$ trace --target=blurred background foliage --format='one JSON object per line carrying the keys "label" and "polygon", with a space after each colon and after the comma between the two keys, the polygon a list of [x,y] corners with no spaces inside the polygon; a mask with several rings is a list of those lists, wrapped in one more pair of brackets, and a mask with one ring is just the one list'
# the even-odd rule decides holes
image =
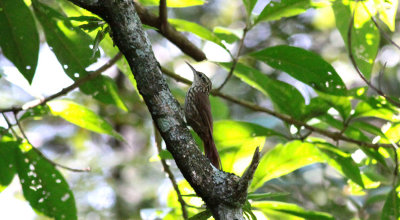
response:
{"label": "blurred background foliage", "polygon": [[[220,92],[279,112],[318,128],[335,131],[347,137],[368,143],[395,144],[399,139],[398,108],[366,86],[352,66],[346,46],[352,11],[357,8],[354,21],[352,48],[357,64],[364,76],[386,94],[396,100],[400,97],[399,52],[395,45],[383,38],[370,18],[373,14],[381,30],[395,42],[400,42],[400,36],[396,29],[397,1],[322,1],[284,0],[280,1],[254,0],[235,1],[215,0],[206,2],[201,0],[181,1],[168,1],[168,21],[186,35],[189,40],[204,51],[209,60],[193,65],[211,78],[215,88],[222,84],[232,66],[231,54],[235,57],[242,43],[241,55],[233,76]],[[190,216],[200,213],[199,219],[208,219],[203,204],[181,175],[167,150],[159,154],[155,144],[153,123],[146,107],[136,89],[135,81],[125,60],[121,58],[117,64],[95,79],[79,87],[61,98],[17,115],[21,130],[11,112],[6,112],[0,120],[1,143],[0,152],[0,174],[10,172],[11,178],[1,177],[0,194],[1,219],[48,219],[32,212],[32,208],[46,215],[58,218],[61,214],[46,210],[41,206],[43,199],[28,194],[30,185],[21,180],[25,170],[30,181],[29,170],[57,175],[65,186],[61,195],[61,200],[75,199],[77,210],[64,210],[64,214],[77,212],[78,219],[182,219],[182,212],[176,194],[160,163],[160,158],[167,160],[184,196]],[[251,219],[398,219],[399,211],[396,154],[389,148],[373,149],[338,140],[334,141],[301,126],[283,122],[279,118],[232,103],[214,95],[211,100],[215,131],[214,136],[225,171],[241,175],[249,163],[255,148],[260,145],[264,154],[251,186],[246,216]],[[5,36],[13,30],[0,27],[0,44],[3,53],[0,57],[0,108],[23,105],[33,99],[52,95],[95,70],[118,53],[109,36],[107,25],[92,14],[64,0],[28,0],[14,4],[6,0],[0,0],[0,20],[4,21],[5,12],[15,13],[15,22],[7,27],[31,25],[31,42],[22,41],[25,60],[19,63],[6,43],[15,38]],[[160,65],[187,79],[192,79],[192,73],[183,61],[191,60],[153,28],[145,26]],[[10,148],[19,148],[16,160],[39,158],[34,170],[28,165],[18,165],[17,172],[6,164]],[[74,172],[52,167],[30,148],[32,144],[51,160],[75,168],[91,168],[90,172]],[[171,90],[178,101],[183,105],[187,85],[165,75]],[[157,0],[138,1],[154,14],[158,14]],[[17,135],[8,128],[5,117],[10,118]],[[21,135],[24,130],[30,143],[14,138]],[[30,20],[21,16],[34,13],[35,19]],[[15,172],[19,175],[9,184]],[[242,44],[243,31],[247,33]],[[201,142],[193,132],[200,147]]]}

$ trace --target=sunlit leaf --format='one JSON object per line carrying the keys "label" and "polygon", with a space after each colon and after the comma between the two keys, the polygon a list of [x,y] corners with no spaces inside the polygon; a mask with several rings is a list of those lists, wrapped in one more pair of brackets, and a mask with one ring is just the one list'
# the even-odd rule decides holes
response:
{"label": "sunlit leaf", "polygon": [[29,8],[25,5],[23,1],[17,0],[0,0],[0,45],[2,53],[15,65],[29,83],[31,84],[36,70],[39,51],[39,36],[35,21]]}
{"label": "sunlit leaf", "polygon": [[[358,1],[353,1],[343,0],[341,1],[334,1],[332,5],[336,20],[336,25],[343,38],[348,48],[348,33],[350,21],[353,15],[353,11],[356,7],[356,12],[354,16],[354,24],[352,30],[351,49],[358,67],[367,78],[370,78],[372,69],[378,50],[380,39],[379,31],[370,18],[371,13],[373,15],[376,13],[374,1],[373,0],[363,1],[363,3],[359,3]],[[365,11],[367,7],[369,11]]]}
{"label": "sunlit leaf", "polygon": [[[291,85],[281,81],[270,78],[268,75],[264,74],[256,69],[252,68],[238,62],[234,72],[236,76],[246,83],[260,91],[264,94],[269,96],[272,101],[274,105],[278,110],[295,118],[300,118],[305,107],[305,102],[303,97],[297,89]],[[231,67],[232,63],[219,63],[223,66],[228,69]]]}
{"label": "sunlit leaf", "polygon": [[269,212],[274,212],[274,213],[278,212],[282,214],[281,219],[286,219],[285,217],[286,215],[290,215],[300,217],[309,220],[333,220],[334,218],[333,216],[327,213],[314,211],[309,211],[295,204],[287,203],[272,201],[262,201],[258,202],[253,202],[251,206],[262,210],[262,212],[268,216]]}
{"label": "sunlit leaf", "polygon": [[74,196],[66,181],[59,171],[51,164],[43,158],[26,143],[20,145],[20,149],[16,150],[16,165],[17,171],[23,191],[24,197],[36,211],[50,217],[57,219],[70,219],[72,220],[77,219],[77,213]]}
{"label": "sunlit leaf", "polygon": [[360,101],[355,108],[354,117],[372,117],[381,118],[390,121],[396,120],[396,114],[398,114],[398,110],[387,103],[387,101],[383,98],[379,98],[369,97],[371,98],[367,98],[363,101]]}
{"label": "sunlit leaf", "polygon": [[273,136],[283,137],[283,135],[271,129],[252,123],[247,122],[223,120],[221,121],[214,122],[214,138],[217,148],[220,153],[223,170],[227,172],[232,172],[240,175],[249,164],[256,147],[262,148],[265,142],[266,137]]}
{"label": "sunlit leaf", "polygon": [[109,123],[89,109],[74,102],[66,100],[55,100],[47,103],[49,107],[52,114],[56,116],[59,116],[68,121],[76,125],[94,132],[107,134],[115,137],[121,140],[124,139],[118,133],[114,131],[112,127]]}
{"label": "sunlit leaf", "polygon": [[240,121],[221,120],[214,123],[214,141],[218,142],[218,146],[228,146],[240,144],[250,139],[261,136],[278,136],[283,137],[283,135],[273,130],[253,123]]}
{"label": "sunlit leaf", "polygon": [[285,0],[277,1],[273,0],[268,3],[262,11],[259,16],[255,18],[255,22],[253,23],[257,23],[261,21],[267,21],[276,20],[280,19],[284,17],[289,17],[297,15],[302,13],[313,6],[313,4],[311,0]]}
{"label": "sunlit leaf", "polygon": [[[167,7],[175,7],[173,8],[186,7],[202,5],[207,1],[204,0],[167,0]],[[140,3],[146,6],[158,6],[160,2],[159,0],[139,0]]]}
{"label": "sunlit leaf", "polygon": [[396,12],[397,12],[398,4],[398,0],[376,0],[379,13],[379,17],[381,21],[387,25],[392,32],[396,31],[395,30]]}
{"label": "sunlit leaf", "polygon": [[231,44],[239,40],[240,39],[240,35],[237,34],[237,31],[227,28],[217,26],[219,27],[215,27],[213,31],[216,36],[222,40],[223,40],[228,43]]}
{"label": "sunlit leaf", "polygon": [[[87,67],[95,62],[99,56],[99,52],[97,51],[94,56],[90,44],[93,48],[93,39],[79,28],[73,27],[70,21],[68,18],[51,8],[35,0],[33,0],[34,11],[44,30],[47,42],[52,49],[65,72],[72,80],[76,81],[88,75],[89,73],[86,69]],[[119,96],[115,82],[104,76],[99,76],[87,82],[80,86],[80,89],[83,93],[91,95],[98,100],[107,104],[113,104],[126,111],[127,109],[122,100]]]}
{"label": "sunlit leaf", "polygon": [[227,50],[225,46],[225,45],[222,44],[221,39],[218,38],[215,34],[204,27],[196,23],[190,22],[185,20],[177,19],[168,19],[169,23],[175,27],[178,31],[183,31],[190,32],[205,40],[210,41],[217,44],[218,45]]}
{"label": "sunlit leaf", "polygon": [[273,149],[269,151],[262,157],[259,165],[255,173],[250,189],[255,190],[263,185],[267,181],[287,174],[295,170],[310,164],[318,162],[323,162],[324,160],[321,156],[321,154],[317,147],[312,144],[308,143],[303,143],[299,141],[288,142],[285,146],[281,144],[276,145]]}
{"label": "sunlit leaf", "polygon": [[301,48],[283,45],[268,48],[249,54],[251,56],[267,64],[272,67],[285,72],[289,74],[293,77],[309,85],[315,89],[334,95],[346,95],[346,89],[345,85],[340,77],[332,66],[318,55],[314,53]]}
{"label": "sunlit leaf", "polygon": [[19,146],[19,142],[15,141],[12,137],[4,135],[0,140],[0,192],[11,183],[16,173],[15,162],[15,151],[18,146]]}

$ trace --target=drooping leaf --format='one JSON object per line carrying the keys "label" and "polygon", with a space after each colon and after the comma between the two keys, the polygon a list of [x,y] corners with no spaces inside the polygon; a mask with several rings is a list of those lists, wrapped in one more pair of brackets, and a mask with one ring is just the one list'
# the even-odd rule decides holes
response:
{"label": "drooping leaf", "polygon": [[[348,32],[351,18],[356,7],[356,12],[354,15],[354,23],[351,34],[351,49],[358,67],[366,78],[370,78],[372,69],[378,50],[380,39],[379,31],[370,18],[370,16],[376,13],[375,5],[373,0],[370,0],[360,3],[356,1],[339,0],[332,3],[332,7],[336,18],[336,25],[348,49]],[[369,11],[365,11],[367,7]]]}
{"label": "drooping leaf", "polygon": [[[47,42],[52,49],[65,72],[72,80],[76,81],[88,75],[89,73],[86,69],[87,67],[95,62],[99,56],[99,52],[96,52],[94,57],[90,45],[92,45],[93,41],[88,35],[79,28],[73,26],[68,18],[51,8],[35,0],[33,0],[32,3],[36,16],[40,22],[44,30]],[[122,100],[119,96],[115,82],[104,76],[99,76],[87,82],[80,86],[80,90],[84,93],[92,96],[96,99],[106,104],[113,104],[126,111],[127,109]]]}
{"label": "drooping leaf", "polygon": [[[202,5],[207,1],[203,0],[167,0],[167,7],[177,8],[182,7],[186,7]],[[160,1],[158,0],[139,0],[140,3],[146,6],[158,6]]]}
{"label": "drooping leaf", "polygon": [[396,189],[392,189],[387,195],[387,197],[384,205],[382,210],[381,217],[382,220],[387,220],[398,219],[400,216],[400,202],[399,193]]}
{"label": "drooping leaf", "polygon": [[113,130],[112,126],[109,123],[89,109],[83,106],[71,101],[65,100],[55,100],[47,103],[49,107],[52,114],[56,116],[59,116],[68,121],[76,125],[94,132],[106,134],[111,135],[118,139],[123,140],[123,138],[117,132]]}
{"label": "drooping leaf", "polygon": [[[301,117],[305,107],[305,102],[303,97],[297,89],[291,85],[281,81],[273,79],[259,71],[258,70],[240,63],[238,62],[234,72],[235,76],[239,77],[241,80],[260,91],[264,94],[269,96],[277,109],[282,112],[286,114],[290,115],[297,119]],[[232,63],[219,63],[223,66],[228,69],[231,67]]]}
{"label": "drooping leaf", "polygon": [[247,15],[249,18],[251,15],[251,13],[253,9],[257,2],[257,0],[242,0],[244,5],[246,9]]}
{"label": "drooping leaf", "polygon": [[4,135],[0,140],[0,192],[11,183],[16,173],[15,162],[15,151],[17,147],[18,149],[19,144],[20,143],[16,141],[11,137],[7,135]]}
{"label": "drooping leaf", "polygon": [[364,184],[360,174],[361,172],[357,165],[353,160],[350,154],[348,154],[342,151],[328,143],[318,143],[320,144],[316,144],[319,148],[321,152],[324,156],[327,163],[341,173],[341,174],[350,179],[357,184],[362,187],[364,187]]}
{"label": "drooping leaf", "polygon": [[347,91],[345,85],[340,77],[332,66],[318,55],[314,53],[301,48],[283,45],[268,48],[249,54],[251,56],[267,64],[272,67],[285,72],[289,74],[293,77],[309,85],[315,89],[333,95],[345,95]]}
{"label": "drooping leaf", "polygon": [[266,21],[277,20],[283,17],[289,17],[294,16],[300,14],[304,12],[309,8],[311,7],[311,0],[283,0],[279,1],[271,1],[267,4],[258,17],[257,16],[254,23],[257,23],[261,21]]}
{"label": "drooping leaf", "polygon": [[288,143],[284,145],[280,144],[276,145],[273,149],[269,151],[261,158],[260,163],[254,175],[254,177],[249,190],[255,190],[263,185],[268,180],[282,176],[307,165],[318,162],[323,162],[324,160],[321,156],[321,154],[317,147],[312,144],[308,143],[303,143],[299,141],[294,141]]}
{"label": "drooping leaf", "polygon": [[368,98],[363,99],[365,100],[359,102],[355,108],[354,115],[354,117],[372,117],[381,118],[389,121],[393,121],[396,120],[396,114],[398,114],[398,110],[392,106],[382,97],[370,97]]}
{"label": "drooping leaf", "polygon": [[169,23],[175,27],[178,31],[183,31],[190,32],[205,40],[210,41],[218,45],[227,50],[227,48],[222,44],[221,39],[218,38],[215,34],[204,27],[196,23],[190,22],[185,20],[177,19],[168,19]]}
{"label": "drooping leaf", "polygon": [[70,219],[72,220],[77,219],[77,212],[75,204],[74,196],[66,181],[59,171],[55,167],[42,157],[35,151],[32,148],[29,144],[23,143],[17,151],[16,149],[16,165],[17,171],[23,191],[24,197],[36,211],[52,218],[59,219]]}
{"label": "drooping leaf", "polygon": [[39,36],[34,19],[30,10],[23,1],[17,0],[0,0],[0,46],[3,54],[14,64],[29,83],[31,84],[36,70],[39,52]]}
{"label": "drooping leaf", "polygon": [[278,212],[282,214],[281,219],[287,219],[284,217],[288,215],[291,216],[295,216],[310,220],[333,220],[334,218],[333,216],[327,213],[314,211],[309,211],[295,204],[287,203],[272,201],[262,201],[258,202],[253,202],[251,206],[256,208],[261,209],[262,212],[268,216],[271,212],[276,213]]}

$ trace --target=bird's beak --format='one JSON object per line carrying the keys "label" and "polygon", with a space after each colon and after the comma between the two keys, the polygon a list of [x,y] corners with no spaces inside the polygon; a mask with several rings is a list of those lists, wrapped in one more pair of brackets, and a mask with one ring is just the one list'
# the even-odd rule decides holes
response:
{"label": "bird's beak", "polygon": [[196,74],[195,73],[197,72],[189,63],[185,61],[185,62],[192,70],[194,74],[195,76]]}

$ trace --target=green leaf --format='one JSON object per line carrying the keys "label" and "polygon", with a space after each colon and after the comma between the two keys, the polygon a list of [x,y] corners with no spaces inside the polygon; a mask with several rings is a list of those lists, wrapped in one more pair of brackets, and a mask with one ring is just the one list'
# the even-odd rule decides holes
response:
{"label": "green leaf", "polygon": [[214,121],[223,119],[227,119],[229,116],[230,111],[229,108],[225,102],[219,97],[209,96],[210,100],[212,116]]}
{"label": "green leaf", "polygon": [[[167,0],[167,7],[175,7],[173,8],[186,7],[202,5],[207,1],[204,0]],[[158,0],[139,0],[140,3],[146,6],[158,6],[160,1]]]}
{"label": "green leaf", "polygon": [[274,193],[268,192],[270,193],[249,193],[247,197],[247,199],[256,200],[265,200],[274,198],[279,197],[287,196],[291,194],[289,193]]}
{"label": "green leaf", "polygon": [[350,179],[354,182],[360,186],[364,188],[364,184],[362,178],[360,174],[361,172],[357,165],[353,160],[350,154],[348,154],[340,150],[332,145],[328,143],[319,143],[317,144],[316,144],[319,148],[327,163],[341,173],[341,174]]}
{"label": "green leaf", "polygon": [[[263,201],[259,202],[254,202],[252,203],[252,207],[258,208],[268,216],[268,214],[272,212],[274,213],[278,212],[282,214],[292,215],[292,216],[296,216],[309,220],[332,220],[335,218],[334,217],[327,213],[314,211],[310,211],[306,210],[299,206],[295,204],[286,203],[273,201]],[[282,215],[280,219],[286,219],[285,216],[287,215]]]}
{"label": "green leaf", "polygon": [[4,135],[0,140],[0,192],[11,183],[16,173],[15,162],[15,151],[19,145],[19,142],[15,141],[12,137]]}
{"label": "green leaf", "polygon": [[[270,78],[268,75],[264,74],[256,69],[252,68],[238,62],[234,72],[234,74],[246,83],[260,91],[264,94],[269,96],[274,104],[274,105],[279,111],[292,116],[297,119],[300,118],[305,107],[305,102],[303,97],[297,89],[291,85],[281,81]],[[228,69],[230,69],[232,64],[230,63],[219,63],[223,66]]]}
{"label": "green leaf", "polygon": [[35,21],[29,8],[25,5],[23,1],[17,0],[0,0],[0,45],[2,52],[18,69],[29,83],[32,83],[35,72],[37,66],[39,50],[39,36]]}
{"label": "green leaf", "polygon": [[217,146],[227,146],[238,145],[246,142],[247,140],[262,136],[262,137],[273,136],[284,137],[283,135],[273,130],[253,123],[241,121],[222,120],[214,122],[214,141],[218,142]]}
{"label": "green leaf", "polygon": [[39,105],[35,107],[27,110],[19,119],[19,120],[23,120],[26,119],[31,118],[35,120],[40,120],[43,116],[48,115],[49,111],[48,107],[46,106]]}
{"label": "green leaf", "polygon": [[207,210],[200,212],[197,214],[189,218],[189,220],[205,220],[209,219],[212,215],[212,214],[207,208]]}
{"label": "green leaf", "polygon": [[309,8],[311,7],[311,0],[287,0],[275,1],[273,0],[268,3],[265,7],[260,14],[255,20],[255,24],[261,21],[267,21],[276,20],[280,19],[284,17],[289,17],[294,16],[300,14],[304,12]]}
{"label": "green leaf", "polygon": [[394,107],[387,103],[387,101],[382,97],[369,97],[364,99],[364,100],[359,102],[355,108],[354,115],[354,117],[372,117],[381,118],[390,121],[396,120],[397,114],[398,114],[398,110]]}
{"label": "green leaf", "polygon": [[260,187],[267,181],[287,174],[295,170],[308,165],[318,162],[323,162],[324,160],[321,156],[321,154],[317,147],[312,144],[308,143],[303,143],[300,141],[293,141],[284,145],[280,144],[276,145],[273,149],[269,151],[262,157],[259,165],[256,171],[252,182],[250,188],[253,191]]}
{"label": "green leaf", "polygon": [[398,0],[376,0],[376,2],[379,2],[377,6],[378,6],[379,17],[381,21],[387,25],[389,29],[393,32],[395,31],[395,28],[396,14],[398,6]]}
{"label": "green leaf", "polygon": [[35,151],[31,148],[33,147],[25,143],[20,145],[20,149],[16,149],[16,165],[17,171],[22,187],[24,196],[31,206],[33,208],[38,212],[50,217],[57,219],[68,219],[72,220],[77,219],[77,212],[75,204],[74,196],[66,181],[59,171],[55,167],[42,157]]}
{"label": "green leaf", "polygon": [[46,103],[49,107],[52,114],[56,116],[59,116],[68,121],[76,125],[94,132],[106,134],[111,135],[120,140],[123,140],[122,136],[117,133],[117,132],[113,130],[112,126],[106,121],[97,115],[89,109],[74,102],[66,100],[56,100]]}
{"label": "green leaf", "polygon": [[301,48],[283,45],[268,48],[249,54],[251,56],[267,64],[272,67],[288,73],[293,77],[309,85],[315,89],[334,95],[345,95],[347,92],[345,85],[340,77],[332,66],[315,53],[305,50]]}
{"label": "green leaf", "polygon": [[283,135],[271,129],[263,127],[254,123],[235,121],[225,120],[214,122],[214,133],[213,133],[215,142],[220,154],[223,168],[227,172],[233,172],[239,175],[242,173],[251,161],[255,148],[264,146],[266,137],[273,136],[283,137]]}
{"label": "green leaf", "polygon": [[396,189],[392,189],[387,195],[387,197],[384,205],[382,211],[381,216],[381,220],[389,220],[398,219],[400,216],[400,200],[398,195],[398,191]]}
{"label": "green leaf", "polygon": [[252,11],[257,2],[257,0],[242,0],[245,7],[246,8],[247,16],[250,17]]}
{"label": "green leaf", "polygon": [[370,18],[370,14],[375,14],[374,4],[372,0],[365,1],[366,7],[370,5],[368,13],[365,9],[364,2],[360,4],[356,1],[341,0],[332,2],[332,8],[333,8],[336,20],[336,25],[348,49],[348,33],[350,21],[355,7],[357,8],[354,17],[354,24],[352,30],[352,37],[351,41],[352,47],[351,49],[358,67],[366,78],[370,78],[373,65],[378,51],[380,39],[379,31]]}
{"label": "green leaf", "polygon": [[231,44],[239,40],[240,40],[240,35],[235,30],[223,27],[218,26],[216,27],[215,27],[213,31],[216,36],[222,40],[223,40],[227,43]]}
{"label": "green leaf", "polygon": [[307,120],[315,117],[320,116],[324,114],[328,111],[331,106],[329,103],[320,97],[315,97],[311,99],[309,104],[305,106],[304,112],[302,115],[301,120],[303,121],[307,121]]}
{"label": "green leaf", "polygon": [[346,96],[337,96],[329,94],[323,93],[318,93],[319,97],[324,100],[332,107],[338,111],[343,120],[347,120],[351,113],[352,108],[351,101],[350,97]]}
{"label": "green leaf", "polygon": [[183,31],[190,32],[205,40],[210,41],[217,44],[218,45],[227,50],[227,48],[222,44],[221,39],[220,39],[210,31],[202,26],[196,23],[190,22],[185,20],[177,19],[168,19],[169,23],[175,27],[178,31]]}
{"label": "green leaf", "polygon": [[[92,45],[93,41],[88,35],[79,28],[73,27],[69,19],[46,5],[40,3],[36,0],[33,0],[34,11],[44,30],[47,42],[52,49],[60,63],[63,67],[65,72],[72,80],[76,81],[90,74],[86,70],[87,67],[95,62],[99,56],[99,52],[98,51],[94,57],[93,52],[89,45]],[[116,85],[107,77],[103,76],[99,76],[87,82],[80,86],[80,89],[83,93],[91,95],[96,99],[106,104],[113,104],[126,111],[127,109],[122,100],[118,94]]]}

